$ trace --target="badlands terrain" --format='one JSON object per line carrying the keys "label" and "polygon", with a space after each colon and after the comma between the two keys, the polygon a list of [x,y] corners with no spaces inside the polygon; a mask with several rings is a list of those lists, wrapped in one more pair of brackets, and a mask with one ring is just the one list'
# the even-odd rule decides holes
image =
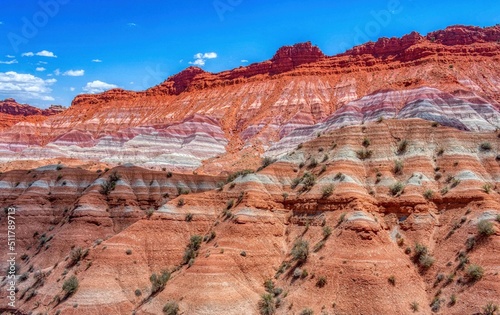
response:
{"label": "badlands terrain", "polygon": [[[309,42],[280,48],[270,60],[214,74],[192,66],[143,92],[114,89],[99,95],[77,95],[69,108],[55,107],[42,110],[7,99],[0,104],[0,208],[16,207],[17,275],[17,314],[178,314],[222,314],[496,314],[500,299],[500,26],[485,27],[454,26],[424,35],[413,32],[401,38],[382,38],[330,57]],[[6,233],[0,233],[0,255],[7,256]],[[0,229],[7,231],[6,211],[1,212]],[[6,311],[8,300],[2,293],[0,309]],[[9,285],[4,277],[0,284],[3,293]],[[1,260],[0,268],[7,270],[7,261]]]}

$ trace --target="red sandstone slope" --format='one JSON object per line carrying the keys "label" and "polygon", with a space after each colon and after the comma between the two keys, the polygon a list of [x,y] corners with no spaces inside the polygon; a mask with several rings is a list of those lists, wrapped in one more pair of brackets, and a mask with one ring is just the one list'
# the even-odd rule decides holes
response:
{"label": "red sandstone slope", "polygon": [[[15,206],[17,210],[17,242],[20,270],[27,278],[19,283],[19,308],[25,312],[76,314],[112,313],[117,314],[159,314],[167,301],[176,300],[184,314],[259,314],[259,301],[265,292],[264,282],[270,278],[281,291],[272,301],[277,307],[276,314],[296,314],[308,307],[318,314],[413,314],[412,305],[418,303],[420,314],[431,314],[432,306],[442,314],[475,314],[490,302],[498,304],[500,229],[498,219],[500,204],[500,159],[498,155],[498,132],[478,133],[437,126],[422,120],[384,120],[322,134],[264,169],[233,177],[225,184],[218,185],[225,178],[152,171],[126,165],[100,174],[59,164],[28,171],[11,171],[0,175],[0,207]],[[149,276],[164,270],[173,272],[164,289],[153,292]],[[200,235],[205,238],[192,262],[183,259],[191,235]],[[309,242],[309,253],[304,261],[293,260],[292,249],[298,238]],[[77,292],[65,300],[62,286],[73,274],[79,279]],[[416,243],[424,245],[434,262],[427,267],[415,255]],[[480,237],[477,230],[479,221],[491,222],[494,234]],[[473,264],[484,269],[482,277],[474,281],[466,274]],[[73,264],[69,257],[73,246],[89,251]],[[101,186],[114,178],[116,183],[107,194]],[[6,236],[0,236],[0,252],[5,252]],[[483,149],[482,143],[492,143],[492,149]],[[0,227],[6,230],[6,220],[1,219]],[[394,190],[398,182],[403,186],[401,191]],[[5,305],[5,297],[0,297],[1,306]],[[395,170],[397,160],[402,170]]]}
{"label": "red sandstone slope", "polygon": [[[168,301],[178,302],[182,314],[259,314],[263,294],[272,291],[267,300],[276,310],[275,314],[298,314],[309,308],[316,314],[477,314],[489,303],[499,304],[500,198],[500,136],[494,126],[500,126],[499,106],[500,58],[497,27],[483,28],[456,26],[424,36],[413,33],[400,39],[385,39],[363,45],[338,56],[327,57],[309,43],[281,48],[271,60],[214,75],[191,67],[145,92],[110,91],[102,94],[78,96],[68,110],[39,122],[23,122],[0,133],[0,147],[3,161],[64,158],[73,165],[56,164],[0,173],[0,207],[17,207],[17,246],[19,257],[18,307],[23,313],[100,314],[160,314]],[[124,165],[100,173],[75,167],[75,159],[89,159],[86,164],[99,167],[95,160]],[[151,276],[166,271],[171,273],[166,285],[153,292]],[[77,292],[66,297],[62,285],[74,275],[79,281]],[[308,242],[308,255],[293,255],[298,240]],[[475,265],[483,269],[481,276],[474,280],[468,271]],[[0,255],[7,252],[6,234],[0,234]],[[185,174],[169,171],[181,165],[195,170]],[[189,245],[193,234],[203,237],[200,246]],[[262,152],[278,160],[265,159],[266,164],[260,168]],[[1,212],[0,228],[7,231],[7,221]],[[491,227],[488,233],[479,234],[481,223]],[[0,313],[8,300],[0,296]],[[132,161],[157,170],[134,167]],[[225,178],[234,170],[248,170]],[[8,284],[3,277],[0,287],[4,290]],[[424,247],[426,252],[419,256],[415,251]]]}
{"label": "red sandstone slope", "polygon": [[306,74],[316,75],[335,74],[353,71],[353,67],[361,66],[368,67],[375,66],[392,68],[389,64],[396,62],[422,62],[428,57],[435,59],[446,59],[447,55],[452,58],[458,55],[462,57],[495,56],[499,55],[500,26],[496,26],[484,28],[465,26],[452,26],[443,30],[429,33],[426,37],[414,32],[401,38],[382,38],[377,41],[355,47],[342,54],[330,57],[323,54],[318,47],[314,46],[309,42],[280,48],[271,60],[231,70],[213,74],[196,67],[190,67],[180,73],[169,78],[163,83],[144,92],[132,92],[116,89],[97,95],[78,95],[72,104],[84,103],[87,98],[90,104],[113,99],[123,100],[142,96],[177,95],[184,92],[218,86],[224,86],[236,84],[253,79],[262,80],[285,73],[289,75]]}
{"label": "red sandstone slope", "polygon": [[[464,130],[479,131],[493,130],[500,127],[500,71],[499,26],[484,28],[455,26],[423,36],[413,33],[401,38],[381,39],[375,43],[362,45],[337,56],[326,56],[317,48],[308,43],[281,48],[271,60],[215,74],[191,67],[171,77],[161,84],[143,92],[132,92],[116,89],[97,95],[78,95],[68,110],[47,120],[12,127],[0,134],[0,147],[6,151],[4,161],[28,159],[78,158],[116,164],[129,162],[149,167],[170,167],[192,171],[198,168],[211,173],[220,169],[220,165],[227,167],[244,156],[254,157],[266,151],[271,154],[282,154],[316,133],[384,118],[422,118]],[[214,167],[206,166],[208,160],[216,159]]]}
{"label": "red sandstone slope", "polygon": [[39,120],[43,120],[43,117],[55,115],[62,112],[66,109],[59,105],[53,105],[48,108],[43,110],[26,104],[21,104],[17,103],[14,99],[8,98],[0,102],[0,129],[12,126],[18,122],[26,120],[28,116],[31,121],[38,119]]}

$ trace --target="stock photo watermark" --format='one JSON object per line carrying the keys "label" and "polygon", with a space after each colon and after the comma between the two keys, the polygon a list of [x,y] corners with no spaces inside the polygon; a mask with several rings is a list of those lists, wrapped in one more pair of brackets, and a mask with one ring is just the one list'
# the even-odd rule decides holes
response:
{"label": "stock photo watermark", "polygon": [[41,0],[37,2],[40,9],[29,18],[25,16],[21,18],[22,26],[18,32],[9,32],[7,36],[13,50],[18,54],[20,45],[24,45],[28,44],[30,40],[37,36],[41,28],[43,28],[49,23],[50,19],[55,17],[59,12],[62,5],[66,5],[71,0]]}
{"label": "stock photo watermark", "polygon": [[244,1],[242,0],[216,0],[213,2],[213,6],[218,16],[220,21],[223,22],[225,19],[225,15],[229,12],[233,12],[237,6],[238,6]]}
{"label": "stock photo watermark", "polygon": [[[339,44],[341,51],[345,51],[355,46],[368,42],[373,38],[375,38],[379,36],[383,29],[387,27],[392,21],[395,16],[400,14],[404,9],[404,7],[400,0],[388,0],[386,7],[376,11],[375,10],[369,11],[372,19],[367,22],[364,26],[360,27],[359,25],[354,28],[354,33],[353,42],[343,42]],[[410,2],[413,0],[409,0]]]}
{"label": "stock photo watermark", "polygon": [[6,259],[8,266],[6,274],[7,282],[7,294],[8,306],[12,308],[16,307],[16,291],[17,286],[16,277],[17,270],[16,259],[17,255],[16,248],[16,207],[6,207],[7,227],[7,255]]}

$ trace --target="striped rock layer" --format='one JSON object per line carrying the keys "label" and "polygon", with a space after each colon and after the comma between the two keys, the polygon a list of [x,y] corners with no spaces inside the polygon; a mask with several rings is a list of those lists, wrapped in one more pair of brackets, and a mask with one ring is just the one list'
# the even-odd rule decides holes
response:
{"label": "striped rock layer", "polygon": [[312,138],[318,133],[381,119],[403,119],[420,118],[470,132],[485,132],[500,128],[500,69],[500,26],[485,28],[455,26],[423,36],[414,32],[401,38],[383,38],[376,42],[358,46],[338,56],[327,56],[309,42],[280,48],[272,59],[236,69],[214,74],[192,67],[143,92],[133,92],[117,89],[96,95],[78,95],[70,108],[59,114],[42,119],[22,121],[0,132],[0,162],[9,162],[61,158],[103,162],[113,165],[127,163],[156,168],[167,167],[174,169],[198,169],[209,173],[220,172],[220,165],[231,168],[246,155],[256,156],[266,151],[268,156],[281,156],[301,142]]}

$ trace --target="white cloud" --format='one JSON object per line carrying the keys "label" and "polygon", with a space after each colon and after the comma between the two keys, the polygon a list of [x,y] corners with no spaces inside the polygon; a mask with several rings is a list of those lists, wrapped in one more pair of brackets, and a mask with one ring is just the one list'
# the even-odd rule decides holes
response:
{"label": "white cloud", "polygon": [[37,66],[36,71],[42,72],[46,70],[44,67],[38,67]]}
{"label": "white cloud", "polygon": [[22,54],[22,57],[32,57],[36,55],[36,56],[49,57],[53,58],[57,58],[57,56],[52,52],[46,50],[42,50],[42,51],[36,53],[36,54],[32,52],[27,52]]}
{"label": "white cloud", "polygon": [[0,95],[7,97],[12,97],[22,101],[33,100],[54,101],[53,97],[49,95],[53,90],[49,87],[58,81],[53,79],[44,80],[41,78],[28,74],[23,74],[11,71],[4,73],[0,72]]}
{"label": "white cloud", "polygon": [[135,23],[127,23],[127,26],[132,27],[134,27],[138,25]]}
{"label": "white cloud", "polygon": [[42,65],[43,64],[44,65],[49,63],[42,61],[40,61],[36,64],[38,65]]}
{"label": "white cloud", "polygon": [[103,61],[99,59],[93,59],[92,62],[99,63],[101,63]]}
{"label": "white cloud", "polygon": [[75,91],[75,88],[74,87],[70,87],[70,91]]}
{"label": "white cloud", "polygon": [[74,77],[83,76],[85,72],[84,70],[69,70],[61,74],[64,76],[70,76]]}
{"label": "white cloud", "polygon": [[241,60],[242,63],[248,63],[249,61],[245,59]]}
{"label": "white cloud", "polygon": [[106,83],[99,80],[96,80],[92,82],[88,82],[85,87],[82,88],[82,90],[88,93],[93,94],[100,93],[111,89],[119,87],[117,85],[111,84]]}
{"label": "white cloud", "polygon": [[56,69],[54,72],[55,75],[58,76],[61,74],[60,69]]}
{"label": "white cloud", "polygon": [[190,62],[188,63],[194,65],[199,66],[204,66],[205,64],[205,60],[203,59],[197,59],[193,62]]}
{"label": "white cloud", "polygon": [[57,56],[52,52],[46,50],[42,50],[44,51],[41,51],[35,54],[38,56],[46,57],[57,58]]}
{"label": "white cloud", "polygon": [[209,53],[204,53],[203,56],[204,59],[212,59],[217,58],[217,53],[213,52],[207,52]]}
{"label": "white cloud", "polygon": [[7,65],[16,64],[19,62],[15,59],[7,61],[0,61],[0,64],[5,64]]}
{"label": "white cloud", "polygon": [[12,55],[11,55],[6,55],[7,58],[11,58],[12,59],[16,57]]}
{"label": "white cloud", "polygon": [[213,52],[208,52],[206,53],[198,53],[193,56],[194,59],[196,59],[188,64],[190,64],[198,66],[204,66],[206,62],[207,59],[213,59],[217,58],[217,53]]}

